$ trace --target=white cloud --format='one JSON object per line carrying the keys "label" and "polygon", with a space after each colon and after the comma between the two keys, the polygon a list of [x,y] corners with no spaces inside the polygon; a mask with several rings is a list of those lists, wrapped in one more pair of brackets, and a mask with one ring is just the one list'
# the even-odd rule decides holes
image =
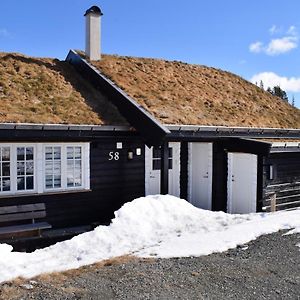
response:
{"label": "white cloud", "polygon": [[278,33],[279,33],[283,30],[275,25],[273,25],[269,30],[270,34],[272,35]]}
{"label": "white cloud", "polygon": [[292,26],[290,26],[287,32],[288,35],[297,36],[298,36],[298,33],[296,28],[293,24]]}
{"label": "white cloud", "polygon": [[0,28],[0,37],[9,37],[10,35],[10,34],[7,29],[3,28]]}
{"label": "white cloud", "polygon": [[284,90],[287,92],[293,92],[295,93],[300,92],[300,77],[293,77],[287,78],[289,77],[280,76],[277,74],[273,72],[263,72],[261,73],[256,74],[249,80],[253,83],[254,83],[262,81],[263,83],[265,88],[270,87],[279,86]]}
{"label": "white cloud", "polygon": [[260,53],[261,52],[264,50],[263,43],[261,42],[254,42],[256,43],[252,43],[249,47],[250,52],[256,53]]}
{"label": "white cloud", "polygon": [[[296,27],[292,24],[288,29],[288,30],[284,32],[284,36],[283,37],[275,38],[271,39],[268,43],[264,43],[260,41],[257,41],[249,45],[249,51],[253,53],[264,53],[268,55],[273,56],[281,54],[286,53],[298,47],[298,35]],[[283,32],[283,30],[275,25],[274,25],[268,30],[271,35],[278,34]]]}
{"label": "white cloud", "polygon": [[285,37],[277,39],[272,39],[268,45],[268,46],[264,48],[264,52],[269,55],[277,55],[285,53],[290,51],[293,49],[297,48],[298,44],[298,39],[297,37],[289,36],[290,37]]}

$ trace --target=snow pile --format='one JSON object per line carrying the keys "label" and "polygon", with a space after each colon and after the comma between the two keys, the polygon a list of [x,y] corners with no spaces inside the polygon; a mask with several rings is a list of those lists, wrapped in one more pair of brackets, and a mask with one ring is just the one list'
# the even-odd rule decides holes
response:
{"label": "snow pile", "polygon": [[143,256],[169,257],[206,255],[215,252],[221,252],[248,242],[263,234],[275,232],[281,229],[293,229],[300,230],[300,210],[267,214],[231,215],[221,212],[214,212],[202,210],[194,207],[184,200],[169,195],[165,196],[158,195],[140,198],[126,204],[115,213],[115,218],[110,226],[99,226],[94,231],[82,234],[71,239],[32,253],[23,253],[13,252],[11,247],[0,243],[0,282],[12,279],[18,276],[31,277],[45,272],[60,271],[75,268],[113,257],[128,254]]}

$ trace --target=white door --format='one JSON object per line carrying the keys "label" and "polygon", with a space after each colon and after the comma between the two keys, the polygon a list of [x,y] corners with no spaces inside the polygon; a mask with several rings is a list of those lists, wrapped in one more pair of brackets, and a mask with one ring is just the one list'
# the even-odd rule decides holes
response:
{"label": "white door", "polygon": [[[145,156],[145,194],[148,195],[160,194],[160,168],[161,158],[160,160],[161,151],[158,147],[154,147],[148,148],[146,145]],[[180,143],[170,142],[169,145],[169,189],[168,193],[177,197],[180,197]]]}
{"label": "white door", "polygon": [[238,153],[228,153],[228,178],[227,187],[228,191],[227,198],[227,212],[240,214],[245,213],[249,213],[256,212],[257,194],[257,156],[252,154]]}
{"label": "white door", "polygon": [[188,199],[190,203],[199,208],[211,210],[212,206],[212,143],[189,143],[188,173]]}

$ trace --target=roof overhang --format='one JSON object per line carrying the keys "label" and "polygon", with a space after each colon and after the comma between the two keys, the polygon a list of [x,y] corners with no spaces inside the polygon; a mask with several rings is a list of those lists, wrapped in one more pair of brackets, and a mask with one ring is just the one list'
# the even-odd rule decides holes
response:
{"label": "roof overhang", "polygon": [[240,138],[271,139],[300,139],[300,129],[296,129],[268,128],[247,127],[213,126],[206,126],[184,125],[167,125],[167,127],[171,132],[171,136],[181,137],[195,137],[199,136],[204,137],[236,137]]}

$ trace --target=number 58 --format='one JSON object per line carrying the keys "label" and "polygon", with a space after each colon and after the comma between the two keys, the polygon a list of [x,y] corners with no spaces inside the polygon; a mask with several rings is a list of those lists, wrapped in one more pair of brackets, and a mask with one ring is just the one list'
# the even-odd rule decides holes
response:
{"label": "number 58", "polygon": [[119,158],[119,152],[115,152],[111,151],[110,153],[109,151],[109,158],[108,159],[109,161],[114,160],[116,161],[119,160],[120,156]]}

